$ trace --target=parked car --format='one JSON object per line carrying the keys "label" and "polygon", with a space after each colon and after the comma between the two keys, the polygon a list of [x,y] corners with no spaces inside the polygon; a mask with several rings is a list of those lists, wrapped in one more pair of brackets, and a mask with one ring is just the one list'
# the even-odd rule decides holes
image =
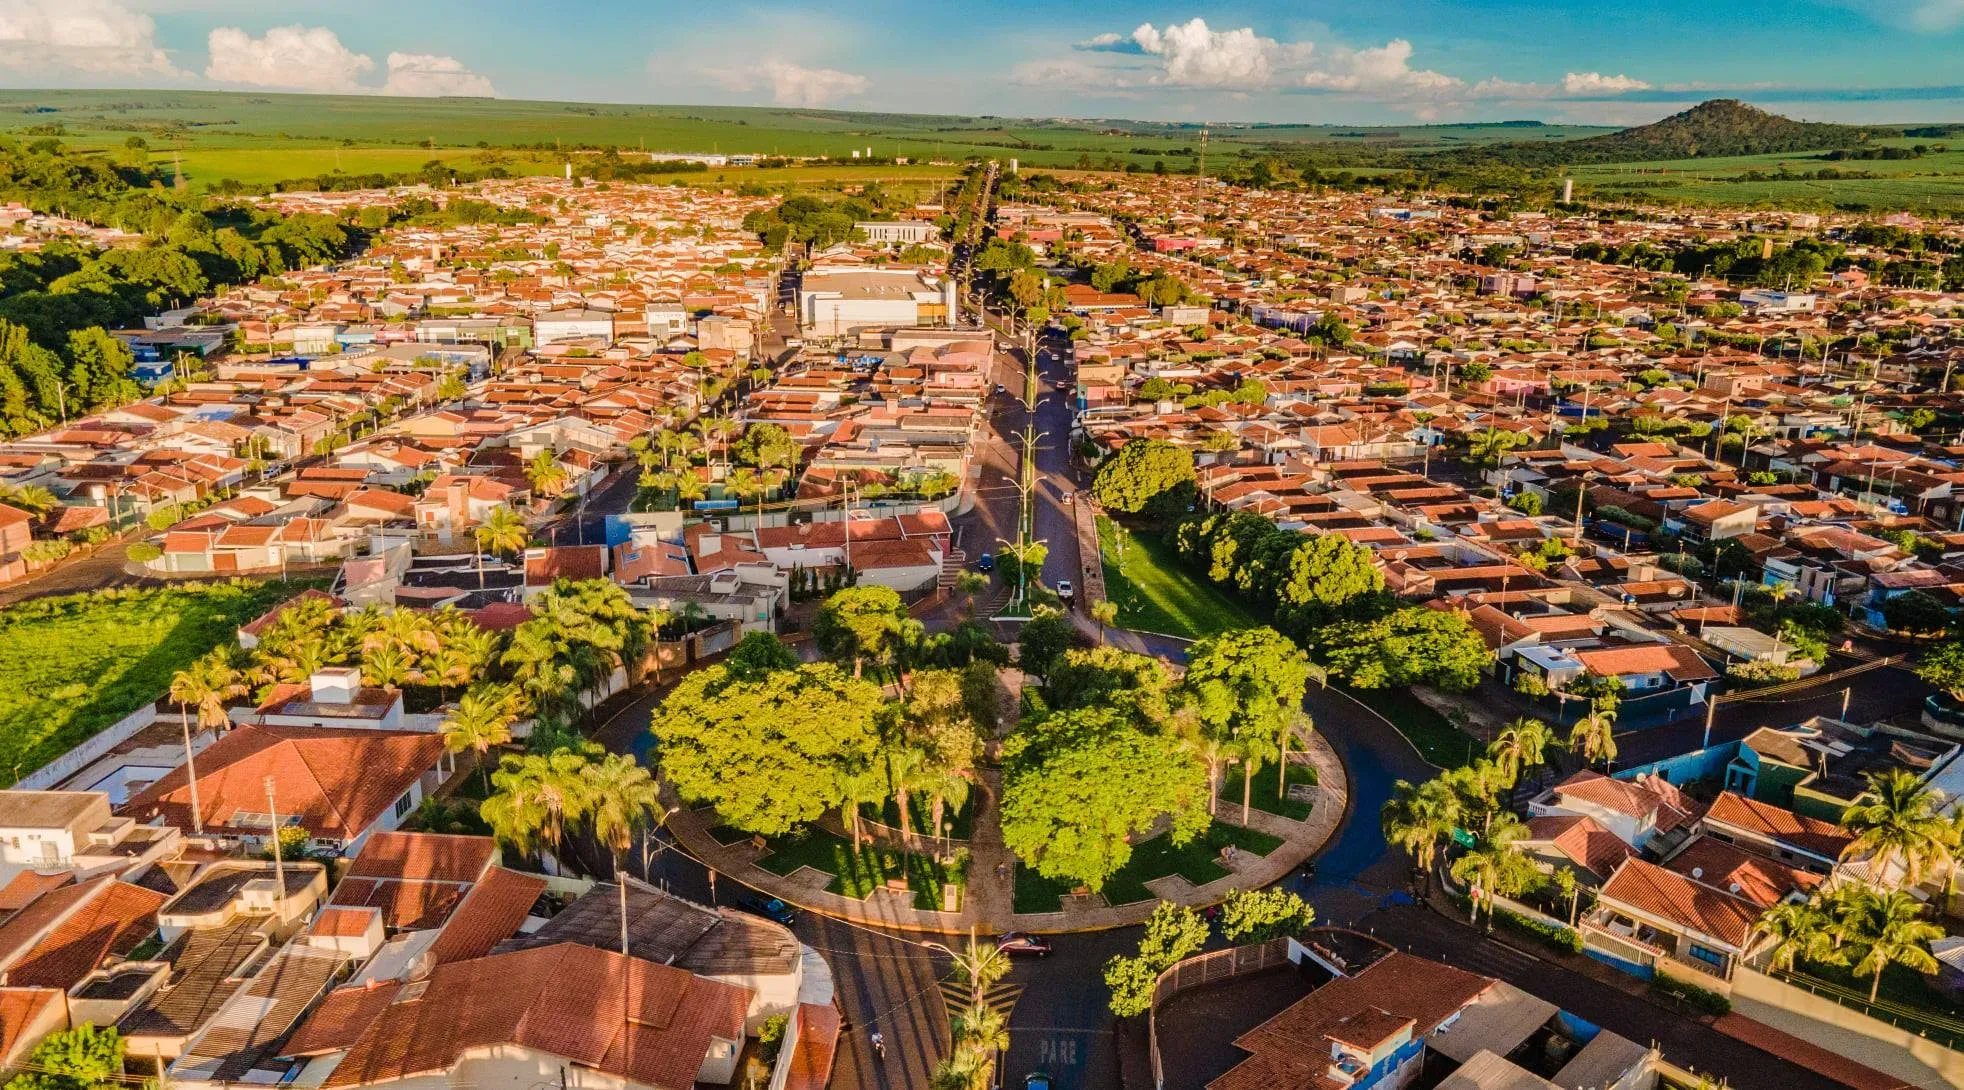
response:
{"label": "parked car", "polygon": [[999,394],[1006,394],[1006,385],[998,383],[994,387],[994,393]]}
{"label": "parked car", "polygon": [[998,944],[998,950],[1004,954],[1046,957],[1052,950],[1052,943],[1042,936],[1021,932],[1011,932],[1003,934]]}
{"label": "parked car", "polygon": [[739,898],[736,904],[739,908],[786,926],[792,925],[796,918],[796,912],[794,908],[782,900],[756,893],[750,893]]}
{"label": "parked car", "polygon": [[993,571],[995,566],[995,559],[991,553],[983,552],[978,558],[976,564],[977,570],[984,573],[988,573]]}
{"label": "parked car", "polygon": [[1059,580],[1056,586],[1056,591],[1059,596],[1066,601],[1072,600],[1074,593],[1074,588],[1070,580]]}
{"label": "parked car", "polygon": [[1032,1072],[1025,1078],[1025,1090],[1052,1090],[1052,1083],[1051,1078],[1046,1072]]}

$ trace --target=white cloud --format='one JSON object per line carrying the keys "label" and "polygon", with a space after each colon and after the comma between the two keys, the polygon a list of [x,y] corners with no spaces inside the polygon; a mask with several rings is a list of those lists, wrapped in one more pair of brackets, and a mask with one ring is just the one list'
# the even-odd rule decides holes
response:
{"label": "white cloud", "polygon": [[1112,32],[1097,34],[1089,39],[1074,44],[1073,49],[1093,51],[1131,51],[1134,47],[1131,37]]}
{"label": "white cloud", "polygon": [[388,77],[381,91],[386,95],[421,97],[458,96],[493,97],[496,93],[490,79],[473,72],[457,59],[448,56],[414,53],[391,52],[387,58]]}
{"label": "white cloud", "polygon": [[0,69],[31,71],[64,70],[97,74],[182,76],[156,42],[154,21],[147,15],[130,9],[118,0],[7,0],[0,4]]}
{"label": "white cloud", "polygon": [[745,93],[768,88],[776,104],[811,108],[821,106],[837,98],[862,94],[873,85],[866,76],[829,68],[814,68],[780,59],[769,59],[754,65],[706,69],[705,74],[728,90]]}
{"label": "white cloud", "polygon": [[1271,86],[1279,69],[1306,61],[1314,50],[1313,43],[1285,43],[1256,34],[1250,26],[1218,31],[1211,29],[1203,18],[1196,17],[1183,24],[1170,23],[1162,28],[1144,23],[1133,31],[1132,40],[1143,53],[1161,58],[1162,72],[1154,81],[1167,85],[1198,88],[1247,89]]}
{"label": "white cloud", "polygon": [[1017,86],[1079,91],[1091,93],[1127,92],[1138,82],[1124,69],[1111,66],[1094,65],[1068,58],[1022,62],[1009,71],[1008,81]]}
{"label": "white cloud", "polygon": [[1953,30],[1964,24],[1964,0],[1923,0],[1913,8],[1910,18],[1911,24],[1919,30],[1931,32],[1945,32]]}
{"label": "white cloud", "polygon": [[1652,84],[1623,74],[1605,75],[1595,72],[1569,72],[1563,78],[1560,85],[1563,92],[1570,95],[1613,95],[1650,89]]}
{"label": "white cloud", "polygon": [[208,37],[210,60],[204,75],[215,81],[300,91],[354,93],[370,90],[359,83],[359,76],[376,68],[373,58],[347,50],[333,31],[325,27],[294,26],[270,28],[262,39],[253,39],[244,30],[232,27],[213,28]]}
{"label": "white cloud", "polygon": [[1368,93],[1398,97],[1413,95],[1427,97],[1457,91],[1465,87],[1465,81],[1436,71],[1410,68],[1409,63],[1414,48],[1407,39],[1393,39],[1383,46],[1333,53],[1321,67],[1306,74],[1302,81],[1304,86],[1317,89]]}

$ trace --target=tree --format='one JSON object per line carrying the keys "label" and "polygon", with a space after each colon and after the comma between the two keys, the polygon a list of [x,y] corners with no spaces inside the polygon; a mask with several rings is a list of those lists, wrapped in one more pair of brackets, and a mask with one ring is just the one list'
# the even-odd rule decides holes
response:
{"label": "tree", "polygon": [[488,683],[474,687],[465,693],[455,710],[441,725],[440,729],[446,747],[452,754],[470,750],[476,754],[489,793],[489,772],[484,760],[490,749],[508,744],[512,740],[511,727],[517,717],[517,695],[508,685]]}
{"label": "tree", "polygon": [[1024,671],[1040,678],[1047,678],[1060,655],[1070,647],[1076,636],[1075,626],[1061,610],[1043,606],[1032,611],[1031,619],[1024,624],[1018,636],[1018,661]]}
{"label": "tree", "polygon": [[1355,688],[1368,689],[1426,684],[1442,689],[1463,691],[1473,688],[1493,656],[1463,613],[1411,605],[1376,620],[1339,623],[1326,630],[1325,656],[1331,673],[1348,680]]}
{"label": "tree", "polygon": [[817,819],[828,809],[845,803],[850,780],[864,777],[877,762],[880,739],[875,720],[882,699],[877,685],[845,674],[832,664],[812,664],[756,676],[739,676],[725,666],[712,666],[688,675],[663,703],[654,720],[660,774],[687,800],[715,804],[722,819],[736,828],[765,835],[780,835]]}
{"label": "tree", "polygon": [[1136,956],[1115,956],[1107,962],[1104,972],[1105,980],[1112,993],[1110,1008],[1115,1016],[1126,1019],[1150,1010],[1154,987],[1159,974],[1197,952],[1205,945],[1208,935],[1208,924],[1193,909],[1161,901],[1149,919]]}
{"label": "tree", "polygon": [[1525,826],[1510,814],[1494,822],[1483,845],[1466,853],[1453,863],[1450,871],[1454,879],[1470,885],[1471,919],[1477,923],[1482,901],[1486,901],[1489,931],[1492,926],[1493,898],[1518,894],[1540,875],[1533,863],[1514,846],[1514,842],[1526,834]]}
{"label": "tree", "polygon": [[1858,975],[1872,975],[1870,1003],[1877,1001],[1882,972],[1892,963],[1923,973],[1935,973],[1940,966],[1928,949],[1929,943],[1946,935],[1944,928],[1921,918],[1925,907],[1908,892],[1896,890],[1880,894],[1865,889],[1861,898],[1862,910],[1854,941],[1863,954],[1852,970]]}
{"label": "tree", "polygon": [[478,551],[478,572],[481,589],[483,585],[483,553],[487,551],[505,557],[516,556],[529,542],[529,534],[521,518],[508,507],[501,505],[492,509],[485,521],[475,528],[473,532]]}
{"label": "tree", "polygon": [[1235,890],[1230,892],[1222,910],[1223,935],[1231,942],[1245,940],[1253,945],[1279,937],[1300,935],[1314,923],[1315,911],[1296,893],[1278,888],[1262,890]]}
{"label": "tree", "polygon": [[1433,865],[1436,860],[1440,843],[1458,828],[1463,815],[1463,808],[1459,795],[1443,780],[1433,779],[1416,786],[1401,780],[1394,785],[1392,798],[1385,803],[1380,812],[1381,824],[1387,840],[1410,854],[1428,889]]}
{"label": "tree", "polygon": [[1600,761],[1606,764],[1614,760],[1619,751],[1613,735],[1614,719],[1592,711],[1575,723],[1565,745],[1580,757],[1586,765]]}
{"label": "tree", "polygon": [[1326,617],[1361,598],[1381,592],[1385,586],[1383,574],[1372,552],[1335,534],[1290,535],[1300,538],[1288,555],[1286,568],[1276,592],[1279,603],[1298,614],[1307,609],[1317,609]]}
{"label": "tree", "polygon": [[550,449],[542,448],[526,463],[525,472],[534,492],[543,497],[557,496],[564,488],[569,478],[568,470],[558,462]]}
{"label": "tree", "polygon": [[1791,970],[1797,960],[1821,963],[1838,963],[1846,958],[1835,948],[1833,938],[1834,921],[1816,898],[1806,902],[1783,901],[1768,908],[1761,916],[1753,929],[1758,936],[1774,940],[1768,951],[1769,966],[1777,970]]}
{"label": "tree", "polygon": [[1841,853],[1843,860],[1867,855],[1870,881],[1878,883],[1888,882],[1888,865],[1899,858],[1904,866],[1904,884],[1914,886],[1928,867],[1950,862],[1951,826],[1938,812],[1941,800],[1934,789],[1908,769],[1894,768],[1865,774],[1869,785],[1861,798],[1843,813],[1840,827],[1854,837]]}
{"label": "tree", "polygon": [[1099,640],[1102,645],[1106,637],[1106,630],[1110,627],[1116,625],[1119,612],[1117,603],[1109,599],[1100,599],[1092,604],[1089,611],[1092,618],[1099,626]]}
{"label": "tree", "polygon": [[1160,818],[1171,815],[1170,839],[1184,845],[1208,827],[1205,771],[1193,756],[1123,712],[1100,708],[1056,713],[1014,735],[1004,746],[1005,787],[1000,810],[1005,845],[1043,876],[1098,889],[1129,860],[1133,849],[1127,837],[1152,827]]}
{"label": "tree", "polygon": [[125,1043],[115,1028],[83,1023],[72,1028],[51,1033],[36,1046],[27,1064],[31,1070],[16,1076],[7,1084],[7,1090],[87,1090],[116,1085],[122,1077]]}
{"label": "tree", "polygon": [[1487,755],[1504,769],[1510,789],[1517,785],[1523,773],[1544,764],[1547,748],[1557,743],[1552,729],[1540,719],[1531,717],[1517,717],[1506,725],[1487,747]]}
{"label": "tree", "polygon": [[769,632],[749,632],[742,638],[726,657],[723,664],[733,676],[751,678],[759,677],[783,670],[795,669],[800,664],[796,654],[774,634]]}
{"label": "tree", "polygon": [[1122,447],[1099,467],[1093,486],[1093,495],[1104,508],[1125,513],[1164,516],[1183,511],[1192,501],[1197,477],[1191,451],[1163,440],[1135,440]]}
{"label": "tree", "polygon": [[830,658],[852,662],[854,677],[860,677],[868,660],[883,666],[897,649],[910,621],[905,607],[896,591],[885,586],[869,585],[842,589],[832,595],[823,606],[814,624],[813,635],[819,647]]}
{"label": "tree", "polygon": [[527,857],[546,849],[556,853],[563,841],[566,828],[584,819],[591,798],[581,781],[590,759],[588,753],[575,749],[548,753],[508,754],[502,759],[500,769],[492,775],[493,791],[480,806],[480,815],[498,839]]}
{"label": "tree", "polygon": [[1953,639],[1930,648],[1922,657],[1916,667],[1917,676],[1926,682],[1944,691],[1954,705],[1964,705],[1964,640]]}
{"label": "tree", "polygon": [[169,698],[183,709],[196,706],[199,726],[222,731],[231,725],[225,706],[229,700],[245,694],[247,688],[236,667],[232,649],[228,647],[218,647],[194,660],[174,675],[168,690]]}
{"label": "tree", "polygon": [[595,837],[611,854],[617,882],[624,886],[622,861],[636,835],[659,823],[663,812],[659,786],[648,771],[630,754],[611,754],[588,764],[581,772],[581,788],[585,794],[585,821]]}
{"label": "tree", "polygon": [[1882,607],[1885,622],[1891,630],[1917,635],[1930,635],[1944,633],[1954,621],[1951,610],[1931,595],[1914,589],[1886,599]]}
{"label": "tree", "polygon": [[[1226,632],[1199,642],[1191,650],[1183,686],[1205,731],[1232,741],[1243,764],[1243,825],[1250,820],[1252,780],[1263,759],[1275,753],[1285,776],[1289,737],[1307,719],[1300,709],[1311,675],[1317,672],[1296,644],[1270,627]],[[1286,791],[1286,778],[1278,787],[1278,798]]]}

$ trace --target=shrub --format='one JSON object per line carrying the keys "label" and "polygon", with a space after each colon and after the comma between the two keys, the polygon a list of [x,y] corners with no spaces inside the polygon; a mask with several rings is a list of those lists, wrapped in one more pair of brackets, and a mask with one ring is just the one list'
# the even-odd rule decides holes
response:
{"label": "shrub", "polygon": [[1500,908],[1494,914],[1500,925],[1508,929],[1535,939],[1556,950],[1571,954],[1581,954],[1583,950],[1583,941],[1580,933],[1569,927],[1547,923]]}
{"label": "shrub", "polygon": [[1752,684],[1769,684],[1796,680],[1801,676],[1800,667],[1773,663],[1769,661],[1739,661],[1727,666],[1727,675],[1736,680]]}
{"label": "shrub", "polygon": [[1658,975],[1651,978],[1650,985],[1652,990],[1662,995],[1678,999],[1695,1009],[1714,1016],[1722,1016],[1731,1012],[1732,1004],[1729,997],[1674,976]]}

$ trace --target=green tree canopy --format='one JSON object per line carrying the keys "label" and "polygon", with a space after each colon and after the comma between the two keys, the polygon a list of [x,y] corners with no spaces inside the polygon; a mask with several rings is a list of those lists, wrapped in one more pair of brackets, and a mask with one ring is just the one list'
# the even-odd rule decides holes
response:
{"label": "green tree canopy", "polygon": [[854,676],[859,676],[868,662],[877,666],[887,663],[899,648],[911,621],[897,592],[885,586],[868,585],[845,588],[832,595],[823,606],[814,624],[813,635],[820,649],[829,657],[853,664]]}
{"label": "green tree canopy", "polygon": [[653,720],[661,776],[690,801],[713,803],[725,822],[750,832],[777,836],[810,822],[846,799],[845,783],[876,763],[880,739],[875,719],[883,702],[877,685],[849,676],[832,664],[811,664],[759,676],[739,678],[725,665],[712,666],[687,676],[666,699]]}
{"label": "green tree canopy", "polygon": [[1461,613],[1412,605],[1375,620],[1340,623],[1329,628],[1324,649],[1331,672],[1358,688],[1369,689],[1425,684],[1448,690],[1467,690],[1475,686],[1492,657],[1481,637]]}
{"label": "green tree canopy", "polygon": [[1162,440],[1135,440],[1122,447],[1101,465],[1094,481],[1093,492],[1099,503],[1108,509],[1129,514],[1169,515],[1183,510],[1192,500],[1196,475],[1192,452]]}

